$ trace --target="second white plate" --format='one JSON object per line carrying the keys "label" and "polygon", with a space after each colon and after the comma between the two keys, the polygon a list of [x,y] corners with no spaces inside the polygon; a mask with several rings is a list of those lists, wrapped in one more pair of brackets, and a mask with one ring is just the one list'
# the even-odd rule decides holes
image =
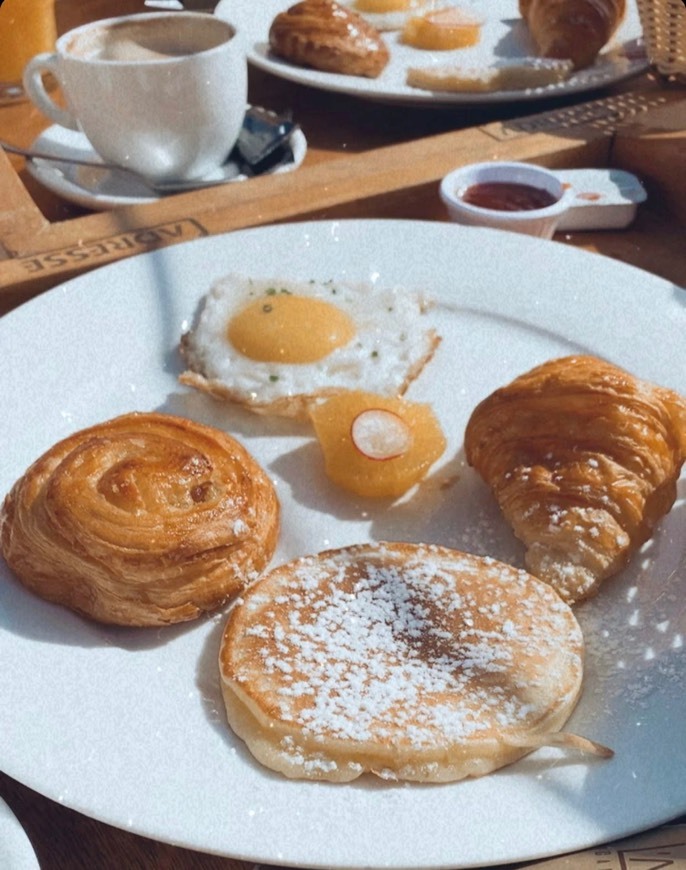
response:
{"label": "second white plate", "polygon": [[498,60],[512,60],[533,55],[533,47],[518,10],[517,0],[464,0],[459,5],[476,10],[485,20],[479,43],[473,47],[451,51],[424,51],[400,44],[397,32],[383,34],[392,58],[377,79],[323,72],[292,64],[271,55],[268,44],[269,29],[274,16],[293,4],[294,0],[220,0],[214,13],[237,26],[245,42],[250,63],[281,78],[327,91],[390,103],[444,107],[463,105],[529,101],[591,91],[620,81],[647,69],[648,63],[642,47],[642,30],[634,0],[628,0],[626,16],[611,41],[591,67],[578,71],[563,83],[524,90],[477,93],[449,93],[423,90],[408,86],[405,82],[407,66],[429,66],[456,63],[467,66],[488,67]]}

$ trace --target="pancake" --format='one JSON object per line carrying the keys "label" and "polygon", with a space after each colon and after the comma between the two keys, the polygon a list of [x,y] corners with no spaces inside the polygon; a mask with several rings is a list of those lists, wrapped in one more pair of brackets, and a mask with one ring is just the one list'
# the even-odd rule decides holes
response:
{"label": "pancake", "polygon": [[401,543],[361,544],[300,558],[267,572],[234,606],[224,629],[219,656],[221,683],[229,724],[259,762],[291,778],[350,781],[368,771],[387,779],[444,782],[486,774],[547,743],[575,744],[582,749],[609,755],[609,750],[578,737],[557,733],[572,712],[581,691],[583,671],[583,637],[575,616],[552,588],[523,571],[495,561],[436,546]]}
{"label": "pancake", "polygon": [[0,511],[0,538],[4,559],[23,584],[38,595],[103,623],[140,626],[161,625],[189,620],[218,608],[260,574],[273,555],[279,529],[279,506],[272,482],[245,448],[224,432],[186,419],[157,413],[131,413],[79,431],[55,444],[30,466],[9,492]]}

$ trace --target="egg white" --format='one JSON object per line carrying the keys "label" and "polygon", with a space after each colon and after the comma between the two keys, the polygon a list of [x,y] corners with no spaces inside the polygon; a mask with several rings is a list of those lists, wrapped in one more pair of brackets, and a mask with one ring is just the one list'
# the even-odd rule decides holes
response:
{"label": "egg white", "polygon": [[[355,0],[338,0],[344,5],[363,18],[380,32],[387,32],[401,30],[409,18],[423,15],[437,6],[437,0],[416,0],[410,8],[380,13],[362,11],[355,8]],[[448,5],[447,1],[441,5]]]}
{"label": "egg white", "polygon": [[[382,288],[370,283],[355,284],[333,281],[298,281],[278,279],[256,279],[233,273],[216,282],[204,299],[195,327],[182,337],[181,349],[189,370],[180,375],[181,382],[245,405],[258,412],[300,417],[309,402],[343,390],[359,389],[390,396],[401,395],[430,358],[439,340],[434,330],[426,324],[427,298],[399,287]],[[275,290],[322,299],[341,308],[353,321],[357,332],[350,341],[316,362],[302,363],[262,362],[247,357],[232,345],[227,335],[227,327],[232,318],[261,296],[268,300]]]}

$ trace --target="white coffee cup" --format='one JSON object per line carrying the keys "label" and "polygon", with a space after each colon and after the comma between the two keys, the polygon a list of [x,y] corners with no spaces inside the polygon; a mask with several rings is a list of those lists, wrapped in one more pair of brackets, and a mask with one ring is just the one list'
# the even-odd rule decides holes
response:
{"label": "white coffee cup", "polygon": [[[24,88],[35,105],[56,124],[84,133],[97,153],[106,161],[130,169],[154,181],[199,178],[223,164],[238,138],[247,106],[247,59],[240,35],[231,24],[213,15],[189,12],[160,12],[130,15],[95,21],[71,30],[57,40],[54,52],[37,55],[25,66]],[[55,104],[43,84],[42,75],[51,72],[60,83],[68,108]]]}

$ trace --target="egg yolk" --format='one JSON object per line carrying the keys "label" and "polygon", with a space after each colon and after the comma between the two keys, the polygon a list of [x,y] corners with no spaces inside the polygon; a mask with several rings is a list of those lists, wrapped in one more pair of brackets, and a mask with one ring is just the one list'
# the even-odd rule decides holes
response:
{"label": "egg yolk", "polygon": [[265,362],[308,363],[321,360],[334,350],[347,344],[355,335],[355,324],[349,315],[336,306],[322,299],[285,293],[277,293],[264,296],[249,305],[230,320],[227,331],[228,340],[239,352],[253,360]]}
{"label": "egg yolk", "polygon": [[367,13],[382,13],[400,11],[414,8],[423,4],[425,0],[355,0],[354,7],[356,11]]}

